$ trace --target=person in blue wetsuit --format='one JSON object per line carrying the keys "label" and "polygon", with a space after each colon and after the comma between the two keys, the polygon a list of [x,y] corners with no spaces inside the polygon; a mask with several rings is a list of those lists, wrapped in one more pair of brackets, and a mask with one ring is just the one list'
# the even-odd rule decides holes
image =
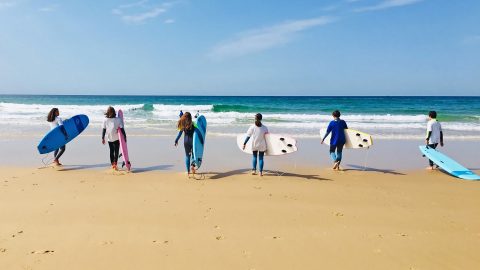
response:
{"label": "person in blue wetsuit", "polygon": [[332,114],[334,120],[331,121],[328,126],[327,131],[321,142],[323,144],[326,137],[331,133],[332,133],[330,141],[330,155],[334,163],[333,170],[340,170],[340,165],[342,158],[342,152],[346,141],[344,129],[348,129],[347,125],[345,121],[340,119],[340,112],[336,109]]}
{"label": "person in blue wetsuit", "polygon": [[191,160],[193,145],[193,136],[195,127],[190,112],[185,112],[180,118],[177,124],[178,134],[175,140],[175,146],[177,146],[179,140],[184,132],[184,139],[185,159],[185,163],[188,177],[190,175],[191,169],[194,174],[195,167],[191,165]]}

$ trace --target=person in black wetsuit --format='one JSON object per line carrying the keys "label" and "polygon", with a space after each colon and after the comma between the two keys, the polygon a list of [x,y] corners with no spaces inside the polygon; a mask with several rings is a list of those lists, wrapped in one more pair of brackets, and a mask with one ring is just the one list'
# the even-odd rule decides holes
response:
{"label": "person in black wetsuit", "polygon": [[194,125],[191,114],[189,112],[185,112],[180,119],[177,124],[178,131],[179,131],[177,136],[175,140],[175,146],[177,146],[179,140],[184,132],[184,140],[185,158],[185,162],[187,173],[189,176],[191,169],[194,174],[194,166],[191,166],[191,160],[193,144]]}

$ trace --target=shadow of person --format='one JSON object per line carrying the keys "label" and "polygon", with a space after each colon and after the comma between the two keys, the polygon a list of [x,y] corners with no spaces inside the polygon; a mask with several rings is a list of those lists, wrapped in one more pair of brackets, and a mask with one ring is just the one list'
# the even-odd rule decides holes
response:
{"label": "shadow of person", "polygon": [[90,169],[105,168],[109,168],[111,165],[107,163],[103,164],[99,164],[81,165],[64,165],[58,170],[61,171],[67,171],[84,170]]}
{"label": "shadow of person", "polygon": [[375,172],[379,172],[387,174],[398,175],[406,175],[403,173],[401,173],[394,170],[384,169],[380,169],[368,167],[365,167],[357,165],[347,164],[347,166],[354,168],[352,169],[344,169],[344,171],[366,171]]}
{"label": "shadow of person", "polygon": [[[317,175],[307,175],[294,173],[275,171],[265,171],[265,175],[280,176],[293,177],[297,178],[301,178],[309,180],[320,180],[333,181],[330,179],[322,178]],[[211,172],[205,174],[209,174],[207,175],[214,174],[210,176],[209,175],[208,179],[220,179],[231,176],[235,175],[239,175],[252,171],[249,169],[236,169],[238,170],[234,170],[226,172],[221,173]]]}
{"label": "shadow of person", "polygon": [[276,171],[266,171],[266,174],[264,175],[281,176],[292,177],[296,178],[300,178],[308,180],[314,180],[329,181],[333,181],[333,180],[326,178],[322,178],[317,175],[305,174],[292,173],[288,172]]}
{"label": "shadow of person", "polygon": [[[220,172],[208,172],[204,174],[210,175],[208,178],[209,179],[220,179],[231,176],[235,175],[239,175],[244,173],[250,171],[250,169],[239,169],[235,170],[226,172],[218,173]],[[213,174],[212,176],[211,174]]]}
{"label": "shadow of person", "polygon": [[155,165],[157,166],[153,166],[141,168],[133,168],[132,171],[134,173],[141,173],[153,171],[158,171],[167,170],[173,167],[175,165]]}

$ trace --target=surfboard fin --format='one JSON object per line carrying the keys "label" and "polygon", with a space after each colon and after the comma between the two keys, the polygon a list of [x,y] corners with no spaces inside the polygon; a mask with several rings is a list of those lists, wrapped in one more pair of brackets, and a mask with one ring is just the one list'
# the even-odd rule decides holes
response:
{"label": "surfboard fin", "polygon": [[363,147],[363,145],[361,144],[357,145],[360,147]]}
{"label": "surfboard fin", "polygon": [[282,141],[284,141],[286,139],[282,137],[282,138],[279,139]]}
{"label": "surfboard fin", "polygon": [[368,142],[368,140],[367,139],[363,139],[363,142]]}
{"label": "surfboard fin", "polygon": [[294,145],[290,144],[287,144],[288,147],[292,147]]}
{"label": "surfboard fin", "polygon": [[282,151],[283,153],[287,153],[287,150],[283,149]]}
{"label": "surfboard fin", "polygon": [[122,162],[122,167],[121,165],[122,169],[125,165],[125,162]]}
{"label": "surfboard fin", "polygon": [[356,133],[356,136],[361,136],[361,134],[360,133]]}
{"label": "surfboard fin", "polygon": [[121,152],[119,155],[119,158],[123,156],[123,154]]}

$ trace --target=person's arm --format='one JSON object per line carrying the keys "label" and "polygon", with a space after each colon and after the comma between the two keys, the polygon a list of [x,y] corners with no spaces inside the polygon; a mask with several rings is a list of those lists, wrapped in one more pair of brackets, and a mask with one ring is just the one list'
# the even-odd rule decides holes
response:
{"label": "person's arm", "polygon": [[343,120],[344,124],[344,129],[348,129],[347,123],[344,121]]}
{"label": "person's arm", "polygon": [[179,145],[178,144],[178,141],[182,135],[183,131],[184,130],[180,130],[177,135],[177,136],[175,140],[175,146]]}
{"label": "person's arm", "polygon": [[103,128],[102,131],[102,144],[105,144],[105,138],[106,132],[106,128]]}
{"label": "person's arm", "polygon": [[428,131],[427,133],[426,144],[428,145],[429,144],[429,140],[431,137],[432,131]]}
{"label": "person's arm", "polygon": [[331,123],[328,124],[330,125],[328,125],[326,133],[322,139],[322,143],[321,141],[322,145],[325,139],[330,133],[332,129]]}
{"label": "person's arm", "polygon": [[126,142],[127,142],[127,138],[126,133],[123,127],[121,128],[120,129],[124,137],[125,141]]}
{"label": "person's arm", "polygon": [[443,131],[440,131],[440,144],[443,148],[444,145],[443,136]]}
{"label": "person's arm", "polygon": [[253,128],[255,127],[251,126],[248,130],[246,135],[248,136],[246,138],[243,145],[243,149],[245,149],[246,145],[253,133]]}

